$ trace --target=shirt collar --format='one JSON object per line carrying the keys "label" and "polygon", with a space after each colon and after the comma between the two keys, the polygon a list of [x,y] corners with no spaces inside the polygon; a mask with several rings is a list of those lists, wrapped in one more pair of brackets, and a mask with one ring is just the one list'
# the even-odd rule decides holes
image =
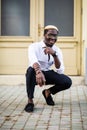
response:
{"label": "shirt collar", "polygon": [[42,42],[42,48],[45,47],[46,47],[46,45],[42,39],[41,44]]}

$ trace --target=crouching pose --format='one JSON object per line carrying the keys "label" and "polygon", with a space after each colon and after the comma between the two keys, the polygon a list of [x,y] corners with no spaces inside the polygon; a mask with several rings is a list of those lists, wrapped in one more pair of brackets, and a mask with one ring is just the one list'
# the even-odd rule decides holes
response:
{"label": "crouching pose", "polygon": [[[42,92],[43,95],[46,101],[47,105],[55,105],[55,102],[53,100],[52,95],[54,95],[59,92],[64,90],[69,89],[72,83],[71,79],[66,75],[62,73],[64,73],[64,69],[63,58],[61,50],[57,47],[56,47],[55,43],[56,43],[59,31],[58,28],[52,25],[49,25],[44,28],[44,36],[42,40],[42,41],[34,43],[30,45],[28,50],[29,64],[29,68],[27,69],[26,76],[26,87],[27,91],[28,101],[27,105],[25,107],[25,111],[28,112],[32,112],[34,109],[34,104],[33,100],[34,96],[35,85],[40,85],[38,86],[43,87],[43,85],[53,84],[53,86],[47,89],[44,89]],[[56,70],[50,69],[50,68],[54,63]]]}

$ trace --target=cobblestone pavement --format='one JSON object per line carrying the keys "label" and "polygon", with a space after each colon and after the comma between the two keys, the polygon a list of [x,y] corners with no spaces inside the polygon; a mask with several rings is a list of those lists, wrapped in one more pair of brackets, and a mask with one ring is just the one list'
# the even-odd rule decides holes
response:
{"label": "cobblestone pavement", "polygon": [[[47,106],[43,96],[42,95],[42,91],[44,88],[45,87],[41,88],[38,86],[36,86],[34,102],[35,104],[35,109],[33,113],[26,113],[24,110],[24,108],[27,102],[26,87],[21,85],[22,86],[0,86],[0,130],[55,130],[87,130],[87,86],[82,85],[78,86],[73,86],[69,89],[65,91],[58,93],[54,96],[53,97],[56,105],[54,106]],[[47,85],[45,88],[48,87]]]}

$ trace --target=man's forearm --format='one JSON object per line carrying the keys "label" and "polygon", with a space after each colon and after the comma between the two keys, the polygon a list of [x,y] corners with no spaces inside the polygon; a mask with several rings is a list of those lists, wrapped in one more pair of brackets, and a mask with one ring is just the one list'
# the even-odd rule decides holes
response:
{"label": "man's forearm", "polygon": [[38,63],[34,63],[33,66],[34,69],[36,74],[36,81],[39,86],[43,86],[45,84],[46,80],[44,75],[41,70],[40,65]]}
{"label": "man's forearm", "polygon": [[36,74],[41,73],[41,69],[39,64],[38,63],[34,63],[33,65],[34,71],[35,69]]}
{"label": "man's forearm", "polygon": [[54,58],[55,67],[58,68],[60,68],[61,63],[60,62],[57,56],[52,57]]}

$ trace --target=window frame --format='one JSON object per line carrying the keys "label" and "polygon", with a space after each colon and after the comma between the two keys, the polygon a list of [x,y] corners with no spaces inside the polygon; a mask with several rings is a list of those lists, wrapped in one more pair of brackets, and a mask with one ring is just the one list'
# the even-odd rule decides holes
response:
{"label": "window frame", "polygon": [[[24,42],[30,41],[34,41],[35,40],[34,35],[35,37],[34,31],[35,33],[35,28],[33,27],[35,24],[35,20],[36,22],[35,17],[35,13],[33,12],[36,12],[35,9],[36,11],[35,0],[30,0],[30,35],[28,36],[2,36],[0,35],[0,41],[6,42],[4,41],[8,42],[9,40],[11,42],[12,41],[16,41],[21,42],[19,41],[23,42],[26,41]],[[0,32],[1,34],[1,20],[0,22]],[[1,7],[0,9],[0,18],[1,16]],[[0,1],[0,8],[1,6],[1,0]],[[33,22],[32,23],[32,21],[33,21]]]}

